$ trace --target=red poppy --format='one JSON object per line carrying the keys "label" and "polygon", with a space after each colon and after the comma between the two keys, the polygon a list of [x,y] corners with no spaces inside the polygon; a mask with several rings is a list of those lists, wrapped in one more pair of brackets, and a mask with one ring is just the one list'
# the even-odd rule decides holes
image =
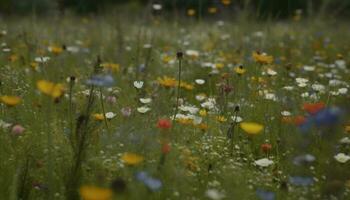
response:
{"label": "red poppy", "polygon": [[167,129],[171,128],[172,125],[170,120],[166,119],[159,119],[157,125],[158,128],[163,129]]}
{"label": "red poppy", "polygon": [[304,103],[303,108],[303,110],[307,111],[308,113],[313,115],[317,113],[325,107],[325,104],[323,102],[319,102],[317,103]]}
{"label": "red poppy", "polygon": [[168,143],[163,143],[162,148],[161,150],[163,154],[168,154],[170,152],[171,148],[170,144]]}
{"label": "red poppy", "polygon": [[296,116],[294,119],[294,124],[299,126],[305,123],[306,122],[306,118],[304,116],[298,115],[300,116]]}
{"label": "red poppy", "polygon": [[265,153],[269,152],[272,148],[272,145],[268,143],[265,143],[261,145],[261,150]]}

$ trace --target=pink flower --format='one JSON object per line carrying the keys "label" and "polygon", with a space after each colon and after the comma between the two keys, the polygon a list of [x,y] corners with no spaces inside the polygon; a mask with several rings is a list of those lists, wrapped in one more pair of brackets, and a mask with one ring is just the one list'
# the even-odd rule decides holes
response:
{"label": "pink flower", "polygon": [[25,130],[26,129],[22,126],[18,124],[16,125],[14,125],[11,130],[11,133],[14,135],[18,136],[22,134]]}
{"label": "pink flower", "polygon": [[131,115],[132,111],[133,110],[129,107],[124,107],[126,108],[122,108],[121,111],[122,115],[125,117],[129,117]]}
{"label": "pink flower", "polygon": [[110,96],[106,97],[106,99],[107,103],[111,104],[115,104],[117,100],[115,96]]}

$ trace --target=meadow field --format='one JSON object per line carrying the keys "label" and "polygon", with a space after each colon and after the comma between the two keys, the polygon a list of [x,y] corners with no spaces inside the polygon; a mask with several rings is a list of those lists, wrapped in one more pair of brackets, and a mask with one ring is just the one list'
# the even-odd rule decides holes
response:
{"label": "meadow field", "polygon": [[297,15],[290,19],[261,21],[244,18],[205,19],[181,18],[176,21],[158,17],[136,18],[130,15],[62,16],[38,17],[34,16],[1,18],[0,25],[0,200],[31,199],[74,199],[97,200],[126,199],[237,199],[242,200],[259,199],[263,200],[286,199],[350,199],[350,91],[350,30],[349,21],[324,18],[303,18]]}

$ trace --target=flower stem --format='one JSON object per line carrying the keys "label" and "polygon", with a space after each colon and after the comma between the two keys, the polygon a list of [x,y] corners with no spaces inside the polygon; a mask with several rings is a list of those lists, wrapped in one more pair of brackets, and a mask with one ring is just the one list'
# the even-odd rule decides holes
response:
{"label": "flower stem", "polygon": [[181,58],[177,59],[179,60],[179,64],[178,77],[177,95],[176,100],[176,105],[174,114],[173,119],[174,120],[175,120],[177,112],[178,112],[179,102],[180,93],[181,79],[182,64],[182,60]]}
{"label": "flower stem", "polygon": [[103,98],[102,88],[100,86],[100,100],[103,114],[104,118],[105,126],[106,126],[108,133],[109,131],[108,122],[107,121],[105,109],[104,105]]}

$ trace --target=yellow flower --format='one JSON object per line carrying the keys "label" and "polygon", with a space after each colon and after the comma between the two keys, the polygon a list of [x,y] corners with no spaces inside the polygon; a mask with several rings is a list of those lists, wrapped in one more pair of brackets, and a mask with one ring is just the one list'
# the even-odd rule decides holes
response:
{"label": "yellow flower", "polygon": [[225,66],[224,65],[223,63],[216,63],[215,66],[215,68],[220,69],[221,69]]}
{"label": "yellow flower", "polygon": [[238,75],[241,75],[245,73],[247,71],[242,67],[244,66],[238,66],[240,67],[235,67],[234,70]]}
{"label": "yellow flower", "polygon": [[350,189],[350,179],[345,182],[345,186]]}
{"label": "yellow flower", "polygon": [[61,97],[63,95],[65,88],[64,90],[64,85],[59,83],[55,83],[48,81],[44,80],[40,80],[38,81],[37,82],[37,88],[43,93],[56,99],[57,98]]}
{"label": "yellow flower", "polygon": [[180,82],[180,87],[185,89],[188,90],[193,90],[194,88],[194,86],[193,85],[183,81]]}
{"label": "yellow flower", "polygon": [[128,165],[135,165],[139,164],[144,161],[144,157],[140,155],[133,153],[132,153],[127,152],[122,155],[121,160]]}
{"label": "yellow flower", "polygon": [[348,126],[345,126],[345,131],[349,133],[350,133],[350,125],[346,125]]}
{"label": "yellow flower", "polygon": [[102,67],[106,70],[109,70],[114,72],[118,72],[120,70],[120,66],[119,64],[111,63],[102,63],[101,66]]}
{"label": "yellow flower", "polygon": [[207,116],[207,111],[205,109],[201,109],[199,112],[199,115],[203,117]]}
{"label": "yellow flower", "polygon": [[188,9],[187,11],[187,15],[190,16],[194,16],[196,14],[196,10],[192,9]]}
{"label": "yellow flower", "polygon": [[164,76],[162,77],[164,78],[158,78],[157,81],[159,84],[165,87],[176,87],[177,83],[176,79],[170,77]]}
{"label": "yellow flower", "polygon": [[95,113],[94,115],[93,113],[93,118],[97,121],[103,121],[104,119],[104,115],[99,113]]}
{"label": "yellow flower", "polygon": [[58,54],[62,53],[63,49],[62,47],[53,45],[51,46],[49,46],[48,49],[51,53],[58,55]]}
{"label": "yellow flower", "polygon": [[215,7],[209,7],[208,10],[209,13],[212,14],[218,13],[216,12],[219,10]]}
{"label": "yellow flower", "polygon": [[82,186],[79,191],[80,193],[81,198],[84,200],[108,200],[112,199],[112,194],[113,194],[111,190],[106,188],[102,188],[94,186]]}
{"label": "yellow flower", "polygon": [[225,4],[223,5],[227,6],[231,4],[231,0],[221,0],[222,4]]}
{"label": "yellow flower", "polygon": [[37,70],[39,65],[37,62],[32,62],[31,61],[30,66],[33,70]]}
{"label": "yellow flower", "polygon": [[188,149],[187,148],[182,151],[182,154],[180,158],[181,158],[184,164],[187,169],[194,172],[194,171],[198,171],[200,169],[198,165],[198,162],[199,158],[194,156],[192,156],[192,152]]}
{"label": "yellow flower", "polygon": [[216,120],[222,123],[227,121],[227,119],[223,116],[218,116],[217,115]]}
{"label": "yellow flower", "polygon": [[207,129],[209,128],[207,124],[203,123],[199,123],[201,124],[196,125],[197,128],[203,131],[209,130]]}
{"label": "yellow flower", "polygon": [[1,96],[0,99],[1,102],[8,106],[15,106],[21,102],[21,98],[16,96],[10,96],[4,95],[6,96]]}
{"label": "yellow flower", "polygon": [[264,126],[260,124],[253,122],[241,122],[240,125],[241,129],[243,129],[247,134],[252,135],[256,135],[258,134],[263,130]]}
{"label": "yellow flower", "polygon": [[170,56],[166,55],[164,57],[163,55],[162,61],[167,64],[171,62],[173,59],[174,61],[174,58]]}
{"label": "yellow flower", "polygon": [[14,62],[18,60],[18,56],[15,54],[13,54],[9,56],[8,59],[10,62]]}
{"label": "yellow flower", "polygon": [[252,56],[254,60],[258,63],[263,64],[271,64],[273,61],[273,56],[270,56],[264,53],[257,52],[253,52]]}
{"label": "yellow flower", "polygon": [[185,125],[189,125],[193,124],[193,119],[187,118],[177,118],[176,121],[181,124]]}

